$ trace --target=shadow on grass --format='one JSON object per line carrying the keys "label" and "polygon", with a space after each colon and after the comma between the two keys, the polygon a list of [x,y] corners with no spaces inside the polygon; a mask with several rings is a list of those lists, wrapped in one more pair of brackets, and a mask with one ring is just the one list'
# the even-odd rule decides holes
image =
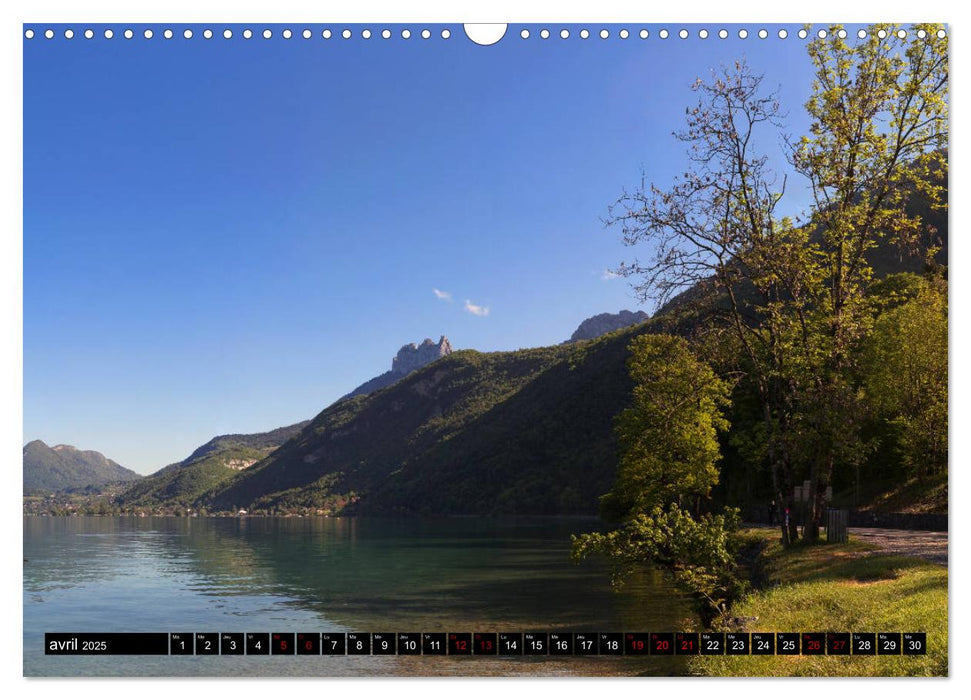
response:
{"label": "shadow on grass", "polygon": [[801,543],[783,551],[780,545],[773,545],[767,567],[767,579],[773,584],[781,582],[790,583],[840,581],[851,581],[865,583],[897,579],[907,570],[926,567],[929,563],[915,558],[893,555],[875,554],[869,545],[851,542],[846,544],[824,544],[810,545]]}

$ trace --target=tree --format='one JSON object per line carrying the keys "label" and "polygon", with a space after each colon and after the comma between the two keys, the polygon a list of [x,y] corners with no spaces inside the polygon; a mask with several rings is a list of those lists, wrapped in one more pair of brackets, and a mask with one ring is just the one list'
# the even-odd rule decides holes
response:
{"label": "tree", "polygon": [[918,477],[946,472],[948,451],[948,333],[946,283],[942,280],[935,280],[910,300],[885,312],[878,318],[864,347],[863,358],[863,385],[868,399],[875,411],[897,429],[897,445],[902,463],[910,475]]}
{"label": "tree", "polygon": [[650,512],[656,507],[696,505],[697,499],[707,496],[718,480],[717,460],[721,457],[716,432],[729,428],[722,411],[728,402],[728,384],[715,375],[711,367],[697,359],[685,339],[667,335],[641,335],[631,343],[628,368],[634,383],[632,406],[619,414],[616,421],[616,431],[621,452],[617,480],[611,492],[602,498],[602,512],[608,520],[622,521],[639,512]]}
{"label": "tree", "polygon": [[937,37],[940,26],[927,24],[911,26],[908,39],[896,25],[870,26],[866,38],[849,45],[842,27],[835,26],[809,43],[808,51],[815,69],[813,92],[805,107],[813,120],[808,133],[792,149],[792,164],[810,183],[815,202],[810,225],[818,233],[817,258],[824,274],[811,293],[820,362],[808,383],[808,421],[820,438],[810,472],[812,497],[809,537],[816,538],[822,517],[823,494],[831,482],[834,468],[859,457],[859,444],[847,418],[855,415],[854,392],[847,379],[853,371],[853,350],[867,333],[866,291],[873,274],[866,255],[883,242],[911,247],[921,238],[922,218],[907,211],[906,202],[917,191],[933,206],[945,206],[942,173],[946,170],[948,69],[946,41]]}
{"label": "tree", "polygon": [[[787,182],[769,167],[767,155],[757,151],[754,144],[765,140],[762,132],[780,127],[783,113],[774,95],[764,93],[761,76],[755,75],[744,61],[712,74],[709,82],[697,81],[693,89],[701,95],[697,106],[687,110],[687,127],[675,136],[688,145],[689,168],[668,190],[652,185],[624,195],[611,207],[607,225],[621,226],[625,244],[651,248],[651,259],[620,264],[620,274],[639,279],[634,288],[643,299],[662,303],[689,289],[711,308],[710,324],[732,334],[738,347],[737,366],[760,399],[766,458],[779,510],[791,507],[794,481],[790,423],[794,409],[791,376],[794,354],[806,355],[808,289],[816,283],[818,269],[808,244],[808,232],[775,213]],[[795,522],[782,530],[785,543],[795,536]]]}
{"label": "tree", "polygon": [[[943,206],[947,113],[946,105],[947,75],[946,42],[937,38],[937,25],[914,25],[909,41],[898,37],[895,25],[870,26],[866,38],[850,45],[838,25],[808,44],[815,71],[813,93],[806,107],[812,121],[809,133],[787,149],[793,169],[806,178],[815,197],[815,207],[801,227],[776,212],[786,190],[786,178],[775,174],[754,144],[766,141],[761,132],[780,128],[782,112],[774,96],[763,92],[762,81],[743,61],[694,86],[702,99],[687,112],[687,128],[676,136],[689,145],[689,168],[668,190],[651,185],[623,195],[611,209],[607,224],[621,226],[626,245],[645,245],[653,252],[649,260],[620,265],[619,273],[640,280],[634,286],[643,299],[663,303],[685,289],[710,306],[710,327],[733,334],[739,349],[737,367],[759,398],[762,411],[760,434],[779,508],[791,508],[796,474],[809,474],[812,494],[806,537],[816,539],[823,514],[823,497],[837,467],[858,464],[867,450],[860,438],[862,410],[855,384],[857,349],[869,330],[866,295],[873,274],[866,255],[879,245],[916,246],[925,227],[919,215],[907,212],[907,199],[917,192],[933,206]],[[786,545],[797,536],[794,520],[781,532]]]}
{"label": "tree", "polygon": [[660,567],[669,572],[677,585],[696,597],[706,623],[727,610],[729,605],[743,590],[743,585],[736,574],[735,556],[737,545],[734,535],[738,526],[737,510],[727,509],[723,514],[706,514],[696,518],[676,505],[656,509],[636,515],[622,527],[607,533],[592,533],[573,537],[572,557],[576,563],[593,554],[607,555],[612,564],[612,582],[615,587],[621,587],[630,573],[646,563]]}
{"label": "tree", "polygon": [[737,511],[729,510],[722,514],[700,514],[700,502],[718,482],[717,463],[721,456],[716,433],[729,427],[722,413],[728,402],[729,386],[704,362],[697,358],[684,338],[660,334],[639,336],[631,343],[628,367],[634,383],[632,406],[618,414],[615,428],[622,452],[617,480],[612,490],[601,499],[603,517],[622,523],[620,528],[608,533],[591,533],[573,538],[572,556],[577,562],[594,553],[606,555],[614,565],[613,585],[620,586],[633,568],[647,564],[667,570],[678,584],[701,600],[703,612],[709,617],[724,611],[727,603],[739,590],[735,572],[733,534],[737,528]]}

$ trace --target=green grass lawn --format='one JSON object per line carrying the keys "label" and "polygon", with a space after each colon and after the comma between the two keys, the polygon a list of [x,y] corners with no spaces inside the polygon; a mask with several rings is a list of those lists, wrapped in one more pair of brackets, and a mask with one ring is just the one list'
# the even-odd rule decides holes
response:
{"label": "green grass lawn", "polygon": [[709,676],[947,676],[948,576],[947,567],[914,558],[878,554],[869,546],[855,541],[840,545],[797,546],[787,551],[782,548],[775,531],[759,530],[750,534],[768,540],[761,561],[767,586],[737,602],[730,613],[736,618],[756,617],[757,621],[746,623],[745,632],[791,632],[927,632],[927,656],[795,656],[695,657],[689,663],[691,673]]}

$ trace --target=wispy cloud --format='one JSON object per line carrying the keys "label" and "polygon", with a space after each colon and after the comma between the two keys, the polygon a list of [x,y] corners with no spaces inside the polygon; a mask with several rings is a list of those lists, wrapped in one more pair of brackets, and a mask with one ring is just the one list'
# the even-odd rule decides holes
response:
{"label": "wispy cloud", "polygon": [[489,315],[489,308],[484,306],[473,304],[470,300],[466,299],[464,307],[464,310],[474,315],[482,317]]}
{"label": "wispy cloud", "polygon": [[618,272],[608,269],[604,269],[601,275],[601,280],[612,280],[620,278],[621,276]]}
{"label": "wispy cloud", "polygon": [[433,288],[433,292],[437,299],[441,300],[450,301],[453,299],[451,293],[437,289],[438,288]]}

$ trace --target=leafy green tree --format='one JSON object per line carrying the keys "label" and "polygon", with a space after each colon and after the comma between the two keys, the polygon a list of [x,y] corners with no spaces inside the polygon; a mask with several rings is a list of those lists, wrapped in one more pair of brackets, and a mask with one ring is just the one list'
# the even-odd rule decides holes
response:
{"label": "leafy green tree", "polygon": [[[821,272],[809,243],[809,231],[775,212],[785,192],[785,179],[770,169],[768,156],[755,148],[781,126],[782,110],[774,94],[766,94],[760,77],[743,61],[694,84],[700,102],[687,111],[686,128],[676,136],[688,146],[689,167],[667,190],[652,185],[624,195],[611,208],[608,224],[622,227],[625,244],[635,246],[645,242],[651,250],[650,258],[622,264],[619,273],[641,280],[634,286],[643,299],[664,302],[690,288],[696,305],[710,308],[708,332],[731,334],[737,351],[724,368],[743,374],[745,383],[759,398],[765,459],[779,509],[790,508],[799,449],[794,445],[792,424],[798,407],[792,391],[793,372],[815,356],[808,351],[810,291],[818,282]],[[786,543],[795,536],[795,522],[781,532]]]}
{"label": "leafy green tree", "polygon": [[941,280],[925,285],[924,289],[908,301],[882,314],[876,321],[863,352],[863,383],[867,398],[876,412],[896,429],[898,448],[902,463],[910,475],[918,477],[946,472],[948,453],[948,331],[946,282]]}
{"label": "leafy green tree", "polygon": [[667,335],[642,335],[632,341],[628,368],[634,383],[632,406],[620,413],[616,422],[616,432],[621,451],[618,475],[614,488],[601,501],[602,514],[609,520],[624,521],[634,513],[645,512],[674,503],[680,506],[690,505],[707,496],[718,480],[717,462],[720,456],[717,432],[729,428],[722,411],[728,402],[728,384],[714,374],[710,366],[695,357],[685,339]]}
{"label": "leafy green tree", "polygon": [[737,545],[734,535],[738,526],[738,510],[728,509],[722,514],[707,514],[697,517],[673,504],[665,509],[658,507],[649,512],[637,514],[622,527],[607,533],[591,533],[573,537],[572,557],[576,563],[593,554],[608,556],[612,566],[612,582],[615,587],[622,586],[627,577],[638,567],[651,564],[669,572],[678,586],[694,595],[700,601],[702,614],[709,621],[727,610],[729,604],[744,588],[736,573],[735,557]]}
{"label": "leafy green tree", "polygon": [[[920,215],[907,211],[907,199],[917,193],[933,207],[944,206],[947,134],[947,43],[937,37],[938,25],[914,25],[902,39],[895,25],[874,25],[863,39],[849,43],[841,26],[835,26],[808,44],[815,75],[807,110],[811,120],[810,132],[786,149],[795,170],[806,178],[816,201],[807,221],[795,222],[776,214],[786,190],[786,179],[771,171],[768,156],[756,150],[781,125],[781,107],[743,61],[694,86],[701,96],[697,106],[687,111],[686,128],[676,136],[688,145],[688,169],[667,190],[651,185],[623,195],[611,209],[607,224],[620,226],[627,245],[646,243],[652,254],[647,260],[621,264],[620,273],[640,279],[635,288],[643,298],[663,302],[690,288],[695,302],[710,307],[710,327],[734,334],[739,350],[735,367],[760,399],[763,425],[750,433],[760,436],[779,508],[790,508],[796,478],[810,477],[812,497],[805,536],[816,539],[823,515],[824,495],[836,469],[860,464],[869,449],[861,434],[864,412],[857,385],[859,346],[868,333],[871,314],[867,291],[874,275],[867,256],[880,245],[915,247],[930,233]],[[782,531],[784,544],[796,538],[795,521]]]}
{"label": "leafy green tree", "polygon": [[927,290],[928,280],[926,276],[914,273],[905,272],[892,274],[871,284],[867,290],[872,314],[875,317],[888,310],[898,307],[922,294]]}
{"label": "leafy green tree", "polygon": [[695,512],[718,480],[717,462],[720,458],[717,432],[729,428],[722,412],[728,404],[729,385],[715,374],[710,366],[696,357],[685,338],[656,334],[636,337],[630,345],[628,367],[634,383],[632,406],[617,415],[616,430],[621,449],[621,461],[615,486],[601,501],[603,516],[623,524],[612,532],[587,534],[573,538],[572,556],[576,562],[594,553],[605,555],[613,562],[613,584],[618,587],[636,566],[653,565],[669,572],[677,584],[697,596],[707,617],[723,612],[740,585],[735,574],[733,534],[737,528],[737,511],[730,510],[721,515],[693,515],[684,503],[693,504]]}
{"label": "leafy green tree", "polygon": [[849,379],[854,372],[854,349],[867,334],[868,311],[866,294],[873,272],[866,254],[884,242],[908,248],[917,245],[924,225],[920,216],[907,211],[906,202],[916,191],[933,206],[944,207],[948,116],[947,99],[948,77],[947,42],[937,37],[938,25],[924,24],[904,29],[894,25],[869,26],[866,38],[849,43],[842,26],[831,26],[825,36],[812,40],[807,49],[815,70],[813,92],[805,107],[812,121],[808,132],[793,148],[792,163],[810,184],[815,202],[810,225],[818,232],[817,259],[824,273],[812,292],[814,321],[812,345],[819,358],[802,382],[804,418],[819,438],[810,469],[812,496],[808,538],[816,538],[823,515],[823,494],[832,481],[834,468],[858,461],[864,448],[856,430],[858,409]]}

